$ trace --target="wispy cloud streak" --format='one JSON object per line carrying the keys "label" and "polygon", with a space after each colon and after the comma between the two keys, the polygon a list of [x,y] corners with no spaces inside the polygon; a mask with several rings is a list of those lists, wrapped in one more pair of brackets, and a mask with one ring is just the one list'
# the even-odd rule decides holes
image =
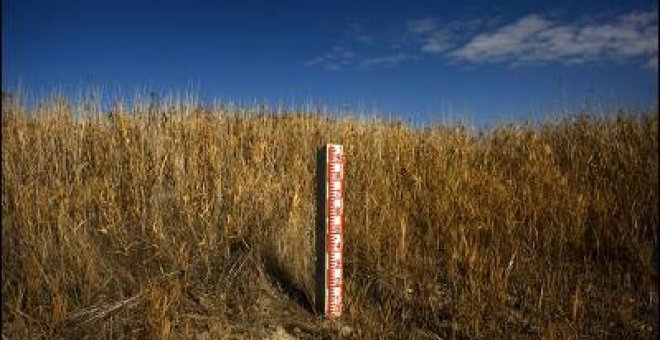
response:
{"label": "wispy cloud streak", "polygon": [[397,54],[389,55],[377,57],[368,58],[361,61],[360,65],[364,67],[379,67],[377,66],[390,67],[395,66],[407,60],[414,59],[414,57],[403,53],[399,53]]}
{"label": "wispy cloud streak", "polygon": [[353,64],[356,57],[356,53],[344,47],[340,46],[335,46],[328,52],[322,55],[306,61],[304,64],[309,67],[318,67],[323,68],[329,70],[338,70]]}

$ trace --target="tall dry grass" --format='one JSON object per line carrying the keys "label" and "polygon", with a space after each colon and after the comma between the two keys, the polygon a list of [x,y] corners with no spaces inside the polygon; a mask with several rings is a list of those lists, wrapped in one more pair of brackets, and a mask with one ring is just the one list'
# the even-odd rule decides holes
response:
{"label": "tall dry grass", "polygon": [[[2,333],[9,338],[369,338],[601,338],[658,337],[658,111],[639,116],[620,114],[601,119],[582,115],[536,127],[508,125],[476,136],[461,126],[412,129],[404,124],[350,119],[334,120],[303,114],[241,116],[222,109],[137,107],[131,111],[118,106],[111,113],[75,119],[70,104],[58,99],[29,111],[15,102],[2,103]],[[314,312],[314,230],[316,148],[325,140],[344,143],[347,161],[346,232],[346,313],[339,322],[323,322]]]}

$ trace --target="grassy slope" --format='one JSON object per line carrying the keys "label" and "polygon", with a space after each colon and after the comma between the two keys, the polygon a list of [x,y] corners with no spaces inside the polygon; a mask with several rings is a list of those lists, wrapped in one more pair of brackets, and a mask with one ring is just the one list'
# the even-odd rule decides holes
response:
{"label": "grassy slope", "polygon": [[[18,107],[5,106],[2,119],[2,333],[12,338],[65,336],[163,338],[206,334],[212,337],[288,337],[314,338],[448,337],[658,337],[658,113],[600,119],[581,117],[536,128],[505,126],[475,137],[461,127],[414,130],[405,125],[293,116],[283,118],[237,117],[221,112],[149,117],[146,111],[104,119],[73,121],[62,103],[48,106],[31,119]],[[324,323],[311,313],[307,301],[313,301],[315,148],[325,139],[340,139],[347,151],[346,243],[346,314],[340,323]]]}

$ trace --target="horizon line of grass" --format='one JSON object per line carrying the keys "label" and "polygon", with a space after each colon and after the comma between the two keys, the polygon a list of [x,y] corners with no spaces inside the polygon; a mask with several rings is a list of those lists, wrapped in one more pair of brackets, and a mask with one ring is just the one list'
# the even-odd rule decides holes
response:
{"label": "horizon line of grass", "polygon": [[638,106],[606,108],[588,105],[574,110],[564,109],[553,112],[529,112],[529,116],[514,118],[511,114],[504,112],[479,122],[473,113],[453,111],[438,112],[435,118],[415,122],[414,114],[402,114],[386,110],[380,110],[373,106],[368,109],[366,105],[341,103],[328,105],[322,98],[308,98],[297,102],[293,99],[289,100],[273,100],[265,99],[234,100],[230,98],[210,98],[202,101],[198,89],[192,88],[180,91],[158,91],[150,90],[146,87],[136,87],[131,95],[123,95],[120,90],[111,95],[105,95],[100,86],[89,86],[84,89],[80,87],[76,95],[67,94],[61,89],[50,90],[50,94],[32,95],[21,87],[14,91],[2,91],[3,105],[12,105],[14,111],[21,110],[36,114],[54,106],[65,106],[75,118],[98,118],[113,112],[120,112],[128,114],[140,112],[151,112],[187,115],[194,112],[203,112],[209,114],[230,114],[243,117],[258,116],[314,115],[323,118],[339,119],[348,118],[367,122],[376,121],[384,123],[402,123],[417,128],[437,126],[462,126],[477,131],[485,131],[503,125],[525,125],[540,126],[544,124],[565,120],[578,119],[582,116],[604,118],[620,115],[640,116],[650,112],[658,112],[658,103],[643,108]]}

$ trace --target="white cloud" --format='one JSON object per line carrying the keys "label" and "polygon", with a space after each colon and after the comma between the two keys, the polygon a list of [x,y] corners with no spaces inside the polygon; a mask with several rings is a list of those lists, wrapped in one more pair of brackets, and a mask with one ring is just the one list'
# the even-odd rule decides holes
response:
{"label": "white cloud", "polygon": [[473,19],[460,21],[456,20],[449,21],[442,23],[434,18],[426,18],[412,20],[407,22],[407,28],[400,43],[407,44],[409,48],[413,48],[423,53],[438,54],[455,47],[456,43],[460,41],[460,38],[474,31],[486,22],[481,19]]}
{"label": "white cloud", "polygon": [[654,70],[658,71],[658,15],[655,10],[627,12],[616,17],[593,14],[585,18],[570,22],[562,21],[546,15],[532,14],[507,22],[500,17],[442,21],[438,18],[429,17],[412,20],[393,25],[392,30],[374,31],[359,23],[348,25],[348,41],[332,48],[326,53],[304,62],[307,66],[331,70],[353,67],[385,67],[398,65],[407,60],[433,56],[454,62],[477,64],[500,63],[512,66],[535,64],[560,63],[568,65],[598,62],[631,61]]}
{"label": "white cloud", "polygon": [[431,18],[424,18],[422,19],[415,20],[408,22],[408,32],[416,34],[420,34],[433,32],[436,30],[437,26],[435,19]]}
{"label": "white cloud", "polygon": [[318,67],[323,68],[329,70],[338,70],[353,64],[355,59],[357,58],[357,54],[353,51],[341,46],[334,46],[330,51],[320,56],[311,59],[304,62],[305,65],[309,67]]}
{"label": "white cloud", "polygon": [[533,63],[559,62],[569,64],[574,64],[607,60],[621,60],[635,58],[657,57],[658,49],[657,35],[658,35],[657,12],[634,12],[618,17],[610,23],[578,23],[568,24],[555,22],[538,15],[530,15],[490,32],[478,34],[461,47],[448,53],[449,58],[475,63],[485,63],[500,62],[515,65]]}
{"label": "white cloud", "polygon": [[364,67],[387,66],[394,66],[402,62],[413,58],[412,56],[401,53],[397,54],[389,55],[386,56],[369,58],[362,60],[363,61],[359,64]]}
{"label": "white cloud", "polygon": [[448,40],[445,34],[437,32],[430,36],[425,39],[424,45],[422,45],[421,49],[423,52],[436,53],[442,52],[446,50],[450,47]]}

